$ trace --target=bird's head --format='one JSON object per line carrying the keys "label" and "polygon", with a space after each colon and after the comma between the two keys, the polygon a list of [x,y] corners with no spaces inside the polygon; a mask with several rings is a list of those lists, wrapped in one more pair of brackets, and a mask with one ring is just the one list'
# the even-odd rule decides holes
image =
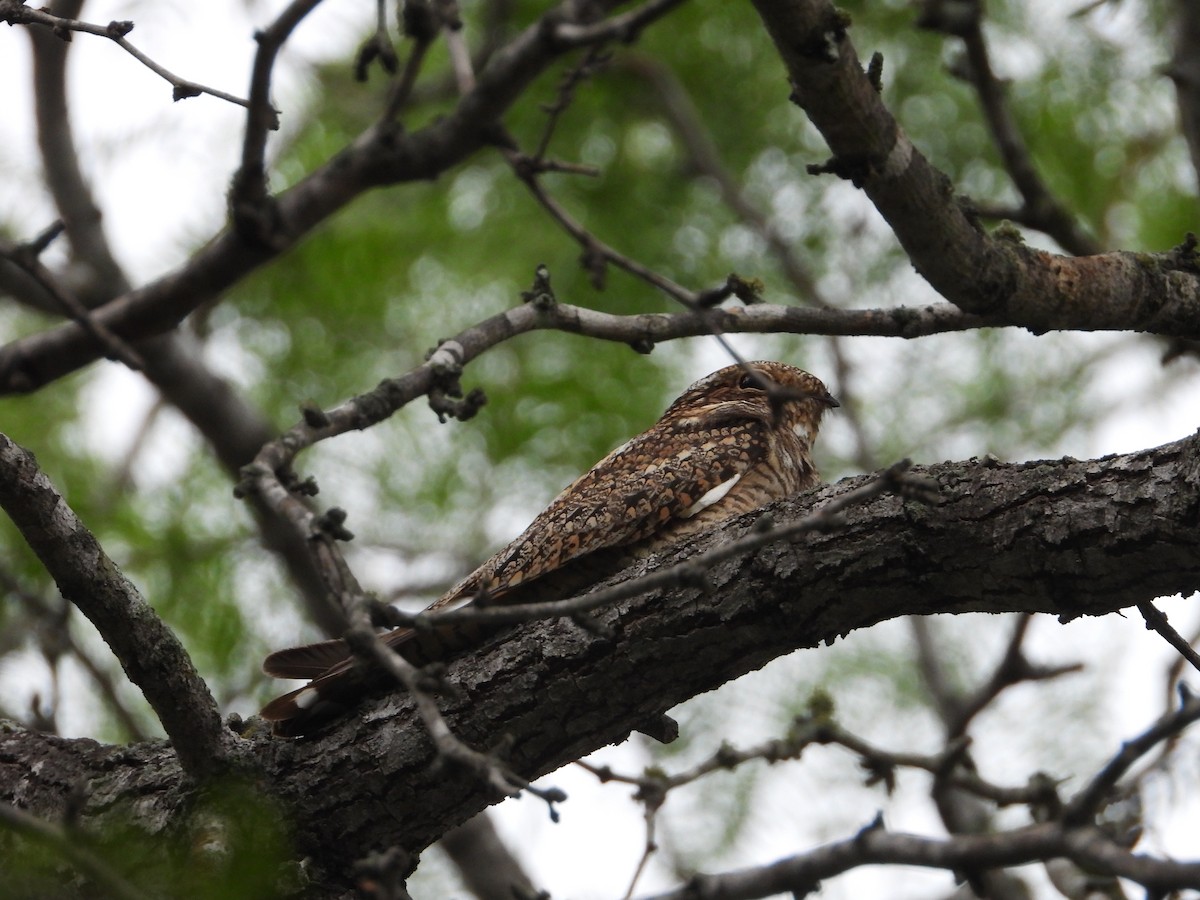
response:
{"label": "bird's head", "polygon": [[725,367],[695,382],[668,409],[662,418],[705,428],[751,418],[767,421],[774,427],[788,429],[811,447],[825,412],[840,405],[818,378],[796,367],[776,361],[757,361]]}

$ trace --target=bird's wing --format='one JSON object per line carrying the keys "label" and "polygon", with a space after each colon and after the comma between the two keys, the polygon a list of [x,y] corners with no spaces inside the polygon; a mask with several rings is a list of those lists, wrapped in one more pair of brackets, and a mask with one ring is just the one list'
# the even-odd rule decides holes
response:
{"label": "bird's wing", "polygon": [[295,678],[314,679],[326,673],[349,658],[350,654],[346,642],[340,639],[334,639],[281,650],[273,652],[266,657],[262,666],[264,673],[277,678]]}
{"label": "bird's wing", "polygon": [[[636,543],[720,500],[739,477],[766,456],[768,423],[751,418],[729,423],[712,423],[702,431],[655,427],[615,450],[561,493],[522,534],[428,608],[433,611],[467,603],[480,595],[499,602],[525,584],[556,572],[584,556]],[[353,700],[359,683],[347,645],[337,640],[277,651],[266,658],[263,671],[276,677],[313,679],[311,684],[271,701],[260,713],[283,735],[300,735]],[[463,625],[418,632],[404,627],[388,633],[383,640],[418,665],[481,639],[480,627]]]}
{"label": "bird's wing", "polygon": [[520,535],[431,607],[440,609],[482,592],[494,601],[515,588],[588,554],[637,543],[719,500],[746,471],[766,455],[768,423],[755,419],[745,419],[698,433],[656,427],[616,449],[562,492]]}

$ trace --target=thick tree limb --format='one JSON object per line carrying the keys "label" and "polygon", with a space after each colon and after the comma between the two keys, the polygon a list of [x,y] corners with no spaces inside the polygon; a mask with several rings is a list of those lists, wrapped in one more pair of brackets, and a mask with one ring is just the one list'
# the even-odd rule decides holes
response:
{"label": "thick tree limb", "polygon": [[[1200,436],[1150,450],[1092,461],[1065,460],[1012,464],[986,462],[948,463],[919,470],[940,485],[942,503],[929,507],[888,495],[844,512],[842,527],[724,563],[711,572],[712,593],[685,586],[641,597],[594,615],[618,637],[610,641],[563,621],[522,625],[506,638],[449,668],[459,694],[442,700],[446,719],[457,735],[483,749],[514,738],[505,755],[516,772],[535,777],[627,735],[639,722],[797,648],[814,646],[891,617],[935,613],[1037,611],[1069,618],[1113,612],[1147,599],[1200,589]],[[293,815],[298,849],[329,874],[343,873],[356,855],[393,843],[417,851],[494,800],[472,777],[435,762],[435,752],[408,698],[393,693],[350,716],[318,739],[292,742],[257,736],[253,753],[263,769],[262,785],[272,785]],[[91,778],[94,795],[81,815],[84,827],[102,827],[112,815],[131,815],[150,832],[169,828],[185,805],[186,787],[173,758],[153,742],[118,751],[87,741],[65,741],[23,731],[0,737],[0,801],[18,799],[37,816],[56,818],[66,802],[66,780],[48,773],[68,771]],[[770,509],[777,520],[792,519],[863,483],[859,477],[830,485]],[[744,518],[700,538],[677,556],[734,536],[751,524]]]}
{"label": "thick tree limb", "polygon": [[794,98],[829,144],[834,159],[816,169],[850,179],[864,191],[893,230],[919,273],[942,295],[968,313],[996,316],[1038,332],[1055,329],[1128,330],[1192,338],[1200,336],[1200,281],[1194,247],[1190,244],[1177,253],[1151,255],[1117,252],[1081,257],[1059,256],[986,234],[968,207],[956,198],[949,180],[920,153],[885,106],[877,88],[863,70],[848,34],[849,18],[825,0],[753,0],[788,70]]}

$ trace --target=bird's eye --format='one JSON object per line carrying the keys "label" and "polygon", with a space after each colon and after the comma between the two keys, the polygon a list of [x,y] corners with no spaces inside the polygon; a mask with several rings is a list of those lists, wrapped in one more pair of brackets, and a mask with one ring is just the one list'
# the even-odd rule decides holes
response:
{"label": "bird's eye", "polygon": [[744,390],[755,389],[762,390],[761,379],[755,375],[747,373],[742,375],[738,382],[738,388]]}

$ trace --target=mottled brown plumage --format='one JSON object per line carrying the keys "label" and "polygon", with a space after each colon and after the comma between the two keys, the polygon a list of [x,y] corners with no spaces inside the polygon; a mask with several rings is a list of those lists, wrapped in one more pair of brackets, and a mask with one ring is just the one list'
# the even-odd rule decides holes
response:
{"label": "mottled brown plumage", "polygon": [[[461,605],[483,595],[490,602],[532,602],[565,598],[630,560],[712,527],[715,523],[815,485],[820,480],[810,454],[824,411],[839,404],[817,378],[792,366],[777,362],[754,362],[747,367],[729,366],[695,383],[670,406],[655,426],[613,451],[563,491],[523,533],[429,607],[431,611]],[[263,669],[274,677],[311,678],[311,684],[274,700],[261,711],[281,735],[299,735],[355,703],[364,689],[364,676],[343,641],[330,641],[271,653]],[[480,628],[459,625],[421,632],[399,628],[385,635],[384,641],[417,666],[448,657],[483,638]]]}

